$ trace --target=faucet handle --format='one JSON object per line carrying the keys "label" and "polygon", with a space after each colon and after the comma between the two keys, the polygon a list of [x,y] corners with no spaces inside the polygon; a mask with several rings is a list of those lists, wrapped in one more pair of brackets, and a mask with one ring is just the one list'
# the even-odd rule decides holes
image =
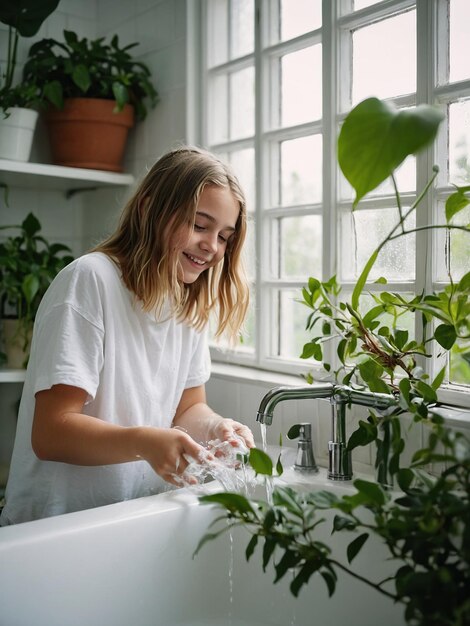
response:
{"label": "faucet handle", "polygon": [[296,460],[294,466],[294,470],[304,473],[316,473],[319,471],[315,461],[312,444],[311,431],[311,423],[300,423],[292,426],[288,431],[287,436],[289,440],[299,439]]}

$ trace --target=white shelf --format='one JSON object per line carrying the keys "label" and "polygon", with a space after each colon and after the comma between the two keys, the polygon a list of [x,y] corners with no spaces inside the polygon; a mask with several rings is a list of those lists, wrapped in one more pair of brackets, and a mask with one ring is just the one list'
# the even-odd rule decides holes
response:
{"label": "white shelf", "polygon": [[16,369],[0,368],[0,383],[21,383],[25,381],[26,370],[22,369]]}
{"label": "white shelf", "polygon": [[99,170],[85,169],[37,163],[13,161],[0,159],[0,182],[12,187],[57,190],[63,191],[69,195],[75,191],[80,190],[111,186],[128,186],[133,184],[135,180],[133,175],[124,173],[116,173]]}

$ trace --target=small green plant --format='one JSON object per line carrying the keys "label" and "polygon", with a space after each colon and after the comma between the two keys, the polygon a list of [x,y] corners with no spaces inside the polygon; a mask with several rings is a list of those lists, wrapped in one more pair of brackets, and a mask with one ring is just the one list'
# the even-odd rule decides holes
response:
{"label": "small green plant", "polygon": [[6,116],[9,108],[14,107],[31,107],[36,101],[37,92],[33,75],[29,81],[14,85],[19,36],[26,37],[32,37],[37,33],[42,23],[58,6],[60,0],[3,0],[0,4],[0,21],[8,26],[8,36],[6,53],[4,57],[6,61],[5,67],[0,76],[0,108]]}
{"label": "small green plant", "polygon": [[[338,140],[338,160],[343,173],[355,190],[354,210],[360,200],[388,177],[393,180],[397,205],[397,222],[370,256],[355,284],[349,300],[340,300],[342,288],[334,276],[326,282],[312,277],[302,291],[303,302],[311,311],[307,319],[306,330],[314,336],[305,344],[301,357],[323,361],[325,342],[335,341],[340,368],[331,373],[336,381],[375,392],[394,394],[397,399],[397,409],[385,417],[371,410],[367,421],[360,421],[358,430],[353,433],[348,444],[349,449],[375,442],[377,449],[376,465],[380,483],[391,484],[399,466],[399,462],[404,443],[399,415],[408,411],[417,421],[427,420],[430,407],[438,401],[438,390],[446,378],[447,363],[430,382],[422,366],[422,360],[430,358],[434,351],[448,358],[452,349],[467,342],[470,337],[470,271],[455,283],[450,276],[450,285],[438,292],[424,293],[408,298],[398,293],[383,290],[379,293],[367,292],[367,281],[382,249],[394,239],[424,230],[441,229],[470,232],[470,227],[454,224],[454,217],[469,204],[469,187],[457,187],[446,201],[446,223],[408,227],[410,215],[414,214],[437,176],[436,166],[427,185],[408,209],[404,208],[396,183],[394,172],[407,156],[413,154],[434,140],[442,117],[440,111],[426,104],[403,112],[375,98],[369,98],[355,107],[346,118]],[[400,322],[406,312],[421,317],[422,336],[413,338]],[[467,350],[459,356],[465,362],[470,361],[470,354]],[[330,363],[323,362],[324,371],[331,372]],[[377,282],[385,286],[386,278],[379,278]],[[364,304],[367,296],[372,302],[371,307]],[[306,378],[313,382],[313,375]]]}
{"label": "small green plant", "polygon": [[117,35],[113,36],[110,43],[105,43],[105,38],[90,40],[78,37],[74,32],[64,30],[64,42],[49,38],[42,39],[31,46],[23,74],[24,80],[34,82],[38,89],[37,98],[41,105],[45,107],[52,105],[59,109],[63,108],[65,98],[99,98],[117,101],[115,111],[121,111],[126,104],[133,104],[138,119],[145,119],[147,112],[147,99],[152,108],[158,102],[158,95],[151,81],[149,68],[143,63],[134,60],[129,52],[138,43],[133,43],[121,48]]}
{"label": "small green plant", "polygon": [[18,335],[22,344],[26,347],[28,343],[31,330],[39,304],[47,289],[57,273],[73,260],[72,256],[64,253],[70,253],[70,248],[62,243],[50,243],[40,234],[41,224],[33,214],[29,213],[20,225],[12,226],[1,226],[0,230],[13,229],[19,233],[0,242],[0,317],[4,319],[19,319]]}

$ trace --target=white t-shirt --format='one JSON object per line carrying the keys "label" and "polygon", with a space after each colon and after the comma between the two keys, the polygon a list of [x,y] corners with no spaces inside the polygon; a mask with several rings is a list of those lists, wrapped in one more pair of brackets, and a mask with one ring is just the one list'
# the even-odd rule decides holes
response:
{"label": "white t-shirt", "polygon": [[184,389],[204,384],[210,376],[210,361],[206,335],[166,315],[157,323],[154,314],[145,312],[122,281],[119,268],[103,253],[90,253],[76,260],[59,273],[42,300],[36,319],[29,363],[19,411],[18,425],[6,495],[6,504],[0,519],[1,526],[98,506],[156,493],[169,487],[145,461],[93,467],[38,460],[31,447],[31,433],[36,393],[58,384],[74,385],[87,391],[88,398],[84,408],[84,413],[121,426],[143,426],[170,427]]}

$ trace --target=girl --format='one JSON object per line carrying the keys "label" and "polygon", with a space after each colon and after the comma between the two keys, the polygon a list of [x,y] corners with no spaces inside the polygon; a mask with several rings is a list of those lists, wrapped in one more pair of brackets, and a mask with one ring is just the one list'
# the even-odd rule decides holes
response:
{"label": "girl", "polygon": [[248,308],[248,290],[240,255],[246,232],[246,210],[244,196],[232,172],[212,155],[196,148],[184,147],[164,155],[149,172],[125,208],[116,232],[91,252],[77,259],[58,274],[42,301],[36,319],[30,357],[19,413],[17,432],[1,524],[6,525],[112,503],[162,491],[166,482],[177,484],[188,463],[188,457],[202,461],[205,443],[216,438],[236,445],[240,438],[249,448],[254,445],[251,430],[239,423],[216,415],[206,403],[204,384],[208,379],[210,367],[206,331],[209,315],[216,310],[218,322],[216,335],[228,334],[233,340],[238,333]]}

